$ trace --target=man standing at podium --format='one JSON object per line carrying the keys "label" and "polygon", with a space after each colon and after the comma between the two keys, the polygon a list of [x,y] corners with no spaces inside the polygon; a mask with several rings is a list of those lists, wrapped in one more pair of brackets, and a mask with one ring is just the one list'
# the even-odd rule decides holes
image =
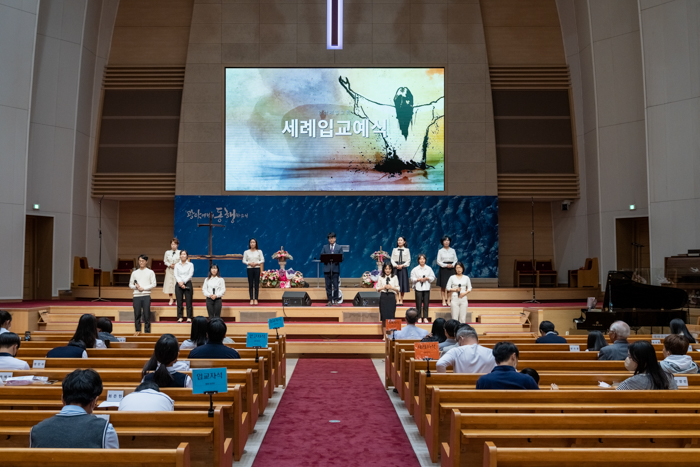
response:
{"label": "man standing at podium", "polygon": [[[327,297],[328,302],[326,306],[338,306],[339,298],[339,263],[333,262],[324,262],[324,274]],[[327,237],[329,243],[323,246],[321,255],[328,254],[341,254],[342,252],[340,246],[336,245],[336,236],[334,232],[330,232]]]}

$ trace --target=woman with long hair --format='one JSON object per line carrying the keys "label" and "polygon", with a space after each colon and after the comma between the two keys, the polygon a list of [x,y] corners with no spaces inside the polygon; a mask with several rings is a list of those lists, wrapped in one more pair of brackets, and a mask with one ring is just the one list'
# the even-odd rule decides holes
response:
{"label": "woman with long hair", "polygon": [[193,307],[192,303],[193,295],[193,288],[191,280],[194,273],[194,266],[188,259],[188,252],[185,250],[180,250],[180,261],[175,265],[174,272],[175,279],[177,283],[175,290],[177,305],[177,317],[179,323],[183,322],[183,298],[186,303],[187,311],[187,322],[191,322],[193,315]]}
{"label": "woman with long hair", "polygon": [[441,343],[446,341],[447,337],[445,331],[445,324],[446,322],[444,318],[438,318],[433,322],[431,332],[420,341],[423,342],[436,342]]}
{"label": "woman with long hair", "polygon": [[246,265],[249,288],[250,305],[257,305],[258,301],[260,281],[261,272],[264,267],[264,256],[262,251],[258,248],[258,244],[256,238],[249,238],[249,249],[244,252],[242,262]]}
{"label": "woman with long hair", "polygon": [[74,335],[71,339],[71,342],[82,342],[87,349],[100,348],[107,348],[103,341],[98,339],[97,321],[94,315],[90,314],[83,314],[80,318]]}
{"label": "woman with long hair", "polygon": [[206,298],[206,306],[209,318],[219,318],[221,314],[222,304],[222,297],[226,291],[225,281],[220,275],[218,266],[216,264],[212,264],[207,279],[204,281],[202,289],[203,293]]}
{"label": "woman with long hair", "polygon": [[591,331],[587,337],[587,351],[593,351],[597,352],[604,347],[606,347],[608,344],[602,332],[598,331]]}
{"label": "woman with long hair", "polygon": [[395,319],[396,305],[396,294],[400,292],[400,288],[399,283],[394,271],[392,264],[387,262],[382,267],[382,272],[375,285],[375,289],[380,293],[379,308],[380,314],[380,318],[382,322],[382,336],[386,336],[386,319]]}
{"label": "woman with long hair", "polygon": [[688,340],[691,345],[697,343],[695,338],[691,335],[685,323],[681,318],[677,318],[670,321],[670,334],[677,334],[685,336]]}
{"label": "woman with long hair", "polygon": [[454,249],[450,247],[451,238],[445,234],[441,239],[442,248],[438,250],[437,257],[437,263],[439,267],[439,270],[436,283],[441,289],[442,306],[451,306],[451,294],[447,292],[447,284],[451,276],[455,274],[455,265],[458,261],[456,253]]}
{"label": "woman with long hair", "polygon": [[435,275],[431,267],[426,265],[427,257],[422,253],[418,255],[419,265],[414,268],[411,272],[410,279],[413,285],[414,289],[416,304],[416,308],[420,317],[418,323],[428,322],[429,318],[429,307],[431,283],[435,280]]}
{"label": "woman with long hair", "polygon": [[0,310],[0,334],[10,331],[11,327],[12,320],[12,316],[9,312],[4,310]]}
{"label": "woman with long hair", "polygon": [[397,304],[402,306],[403,302],[404,294],[410,290],[410,286],[408,268],[411,262],[411,257],[406,238],[400,235],[397,240],[396,248],[392,250],[390,261],[396,272],[396,274],[400,287],[400,292],[398,296]]}
{"label": "woman with long hair", "polygon": [[637,341],[628,346],[628,355],[625,361],[625,368],[629,371],[633,371],[635,375],[620,383],[616,390],[658,390],[677,389],[677,385],[674,379],[673,375],[663,370],[658,361],[656,355],[653,345],[647,341]]}
{"label": "woman with long hair", "polygon": [[142,372],[142,382],[154,382],[160,387],[181,387],[192,388],[192,381],[189,376],[175,370],[173,366],[177,361],[179,351],[178,342],[174,335],[170,334],[163,334],[156,343],[153,354],[149,361],[144,366]]}
{"label": "woman with long hair", "polygon": [[180,346],[180,350],[190,350],[205,344],[207,340],[207,331],[208,319],[202,316],[198,316],[193,318],[191,325],[191,329],[190,338],[184,341]]}
{"label": "woman with long hair", "polygon": [[180,242],[177,238],[173,238],[170,245],[171,249],[167,250],[164,255],[164,262],[166,267],[166,271],[163,286],[163,293],[168,294],[169,298],[169,305],[173,305],[173,295],[175,292],[176,283],[174,275],[174,269],[176,264],[180,258],[178,247]]}

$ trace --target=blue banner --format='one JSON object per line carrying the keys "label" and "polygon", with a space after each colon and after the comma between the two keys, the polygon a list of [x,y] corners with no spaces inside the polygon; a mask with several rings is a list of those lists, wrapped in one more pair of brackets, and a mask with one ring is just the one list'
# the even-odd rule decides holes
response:
{"label": "blue banner", "polygon": [[269,329],[278,329],[284,327],[284,318],[282,317],[275,317],[277,318],[272,318],[268,319],[269,327]]}
{"label": "blue banner", "polygon": [[[498,204],[496,196],[175,196],[174,234],[180,241],[180,248],[197,255],[208,254],[209,228],[196,225],[208,223],[208,214],[213,211],[214,224],[224,226],[212,229],[213,253],[218,255],[242,253],[247,249],[249,238],[256,238],[265,258],[265,269],[277,269],[280,265],[270,256],[282,247],[294,257],[284,266],[302,272],[307,279],[316,277],[317,267],[313,260],[318,258],[328,232],[335,231],[338,245],[349,245],[351,251],[345,254],[340,277],[361,277],[364,272],[376,269],[376,264],[369,256],[381,247],[390,253],[399,235],[405,237],[412,255],[411,267],[417,265],[417,253],[425,253],[431,266],[437,271],[436,257],[442,235],[449,235],[459,260],[465,264],[465,273],[472,278],[498,278]],[[223,277],[246,277],[246,268],[239,260],[216,261]],[[195,260],[195,277],[205,277],[208,272],[208,261]]]}
{"label": "blue banner", "polygon": [[268,344],[268,333],[261,333],[247,332],[246,347],[254,348],[255,347],[266,348]]}
{"label": "blue banner", "polygon": [[206,392],[210,392],[223,393],[227,392],[227,368],[209,368],[207,369],[192,369],[193,394],[203,394]]}

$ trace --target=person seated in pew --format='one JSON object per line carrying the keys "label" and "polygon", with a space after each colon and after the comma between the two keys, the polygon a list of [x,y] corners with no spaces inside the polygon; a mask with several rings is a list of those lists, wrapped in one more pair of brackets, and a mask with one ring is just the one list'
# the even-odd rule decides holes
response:
{"label": "person seated in pew", "polygon": [[207,343],[194,349],[189,353],[188,358],[193,359],[239,359],[240,355],[235,349],[227,347],[223,342],[227,331],[227,327],[224,321],[220,318],[214,318],[208,323],[207,330]]}
{"label": "person seated in pew", "polygon": [[192,379],[188,375],[178,372],[174,366],[177,361],[179,351],[178,342],[174,335],[170,334],[163,334],[155,344],[154,353],[150,359],[144,366],[142,373],[142,382],[154,382],[160,387],[181,387],[192,388]]}
{"label": "person seated in pew", "polygon": [[62,400],[64,406],[58,414],[39,423],[30,430],[30,448],[71,448],[75,449],[96,448],[119,449],[119,443],[118,436],[112,425],[108,420],[91,415],[103,390],[102,380],[97,372],[91,369],[85,370],[76,370],[69,374],[63,379],[62,386],[63,391]]}
{"label": "person seated in pew", "polygon": [[100,317],[102,318],[97,319],[97,323],[98,339],[102,341],[118,342],[118,338],[111,334],[113,329],[112,323],[110,319],[105,317]]}
{"label": "person seated in pew", "polygon": [[664,340],[664,348],[663,350],[664,360],[660,362],[661,367],[667,372],[673,374],[698,374],[698,366],[693,360],[691,356],[687,355],[688,349],[690,344],[685,336],[681,334],[670,334]]}
{"label": "person seated in pew", "polygon": [[71,340],[76,341],[81,341],[85,344],[87,349],[103,349],[107,348],[103,340],[99,339],[98,336],[97,321],[94,315],[87,313],[80,317],[75,333]]}
{"label": "person seated in pew", "polygon": [[531,375],[516,372],[519,355],[519,351],[516,345],[510,342],[498,342],[493,349],[493,354],[497,366],[488,374],[482,376],[477,380],[476,389],[529,389],[536,390],[540,388]]}
{"label": "person seated in pew", "polygon": [[77,340],[70,340],[66,346],[57,347],[51,350],[47,353],[46,358],[82,358],[87,359],[88,355],[86,351],[87,346],[83,341]]}
{"label": "person seated in pew", "polygon": [[10,332],[12,320],[12,315],[8,311],[4,310],[0,310],[0,334],[7,333],[5,332]]}
{"label": "person seated in pew", "polygon": [[437,373],[445,373],[449,366],[453,367],[454,373],[488,373],[492,371],[496,364],[492,351],[488,348],[479,345],[478,335],[474,328],[468,325],[463,325],[458,329],[456,337],[459,346],[451,349],[438,359],[437,364]]}
{"label": "person seated in pew", "polygon": [[697,344],[696,340],[689,331],[684,321],[679,318],[671,320],[669,325],[671,334],[679,334],[684,335],[690,344]]}
{"label": "person seated in pew", "polygon": [[436,342],[441,343],[446,340],[445,330],[444,328],[445,322],[445,318],[437,318],[433,323],[431,330],[431,332],[422,339],[421,342]]}
{"label": "person seated in pew", "polygon": [[629,371],[633,371],[635,374],[618,385],[617,390],[657,390],[678,389],[673,374],[664,370],[658,362],[653,345],[647,341],[637,341],[628,346],[628,355],[625,361],[625,368]]}
{"label": "person seated in pew", "polygon": [[18,350],[21,344],[21,341],[18,335],[12,332],[8,332],[0,334],[0,370],[29,370],[30,368],[27,362],[19,359],[15,358]]}
{"label": "person seated in pew", "polygon": [[587,347],[586,351],[593,351],[597,352],[608,345],[606,341],[603,333],[599,331],[591,331],[587,337]]}
{"label": "person seated in pew", "polygon": [[540,337],[536,339],[535,343],[542,344],[563,344],[568,343],[566,339],[558,335],[558,334],[555,330],[555,325],[550,321],[545,320],[540,323],[539,327]]}
{"label": "person seated in pew", "polygon": [[598,360],[616,360],[621,361],[627,359],[629,344],[627,340],[630,334],[630,328],[628,324],[622,321],[614,321],[610,327],[608,337],[612,344],[601,349],[598,354]]}
{"label": "person seated in pew", "polygon": [[394,339],[421,339],[427,335],[429,332],[416,326],[417,321],[419,316],[416,308],[412,307],[406,310],[405,316],[407,325],[399,331],[394,331]]}
{"label": "person seated in pew", "polygon": [[450,319],[445,322],[444,330],[445,328],[446,341],[439,343],[439,348],[441,355],[448,350],[454,347],[458,346],[455,336],[457,331],[461,324],[458,320]]}
{"label": "person seated in pew", "polygon": [[525,374],[531,376],[536,383],[539,384],[539,382],[540,378],[538,373],[535,369],[531,368],[527,367],[529,368],[524,368],[520,370],[520,374]]}
{"label": "person seated in pew", "polygon": [[121,401],[118,410],[121,411],[141,411],[145,412],[162,411],[174,411],[174,401],[167,395],[161,392],[159,386],[154,382],[150,381],[141,383],[133,392],[125,396]]}
{"label": "person seated in pew", "polygon": [[[191,331],[190,338],[184,341],[180,346],[180,350],[190,350],[207,343],[207,336],[208,318],[201,316],[196,316],[191,323]],[[223,341],[224,344],[230,344],[235,343],[233,339],[225,337]]]}

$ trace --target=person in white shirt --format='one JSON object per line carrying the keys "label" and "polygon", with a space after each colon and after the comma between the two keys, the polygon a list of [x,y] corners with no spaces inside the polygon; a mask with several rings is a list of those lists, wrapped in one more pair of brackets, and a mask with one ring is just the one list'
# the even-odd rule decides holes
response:
{"label": "person in white shirt", "polygon": [[187,310],[187,322],[191,322],[193,315],[193,307],[192,303],[193,295],[193,287],[191,282],[194,272],[194,265],[188,261],[188,252],[185,250],[180,250],[180,261],[175,265],[174,274],[177,285],[175,289],[175,293],[177,302],[177,317],[179,323],[183,322],[183,298],[185,299]]}
{"label": "person in white shirt", "polygon": [[455,250],[450,248],[451,240],[450,236],[444,235],[441,239],[442,248],[437,252],[437,263],[439,267],[439,270],[437,278],[437,284],[441,289],[442,306],[449,306],[451,297],[449,293],[446,290],[449,279],[455,272],[454,268],[458,260]]}
{"label": "person in white shirt", "polygon": [[131,393],[127,395],[121,400],[118,411],[136,411],[147,412],[174,411],[174,402],[172,398],[160,391],[159,386],[154,382],[143,382]]}
{"label": "person in white shirt", "polygon": [[12,332],[6,332],[1,334],[0,335],[0,370],[29,370],[30,368],[27,362],[19,359],[15,358],[18,350],[21,344],[21,341],[18,335]]}
{"label": "person in white shirt", "polygon": [[452,318],[464,323],[468,322],[470,317],[467,312],[468,310],[468,303],[467,294],[471,292],[472,288],[469,277],[463,274],[464,270],[464,266],[462,262],[457,262],[454,268],[456,274],[449,278],[446,287],[447,292],[452,295],[451,306],[451,312]]}
{"label": "person in white shirt", "polygon": [[172,306],[173,302],[173,295],[175,292],[176,280],[175,282],[174,271],[175,264],[179,261],[180,253],[178,249],[179,241],[176,237],[171,240],[171,249],[166,251],[164,255],[164,262],[166,267],[166,271],[163,286],[163,293],[168,294],[169,296],[169,305]]}
{"label": "person in white shirt", "polygon": [[150,313],[151,291],[157,284],[155,275],[153,271],[146,267],[148,259],[147,255],[140,255],[138,259],[139,265],[139,269],[133,271],[130,277],[129,286],[133,291],[133,304],[135,328],[136,332],[141,332],[141,317],[143,312],[144,327],[146,333],[150,333]]}
{"label": "person in white shirt", "polygon": [[257,305],[258,301],[259,289],[261,272],[264,267],[264,257],[263,252],[259,250],[257,241],[254,237],[249,240],[249,249],[244,252],[242,262],[246,265],[249,288],[250,305]]}
{"label": "person in white shirt", "polygon": [[479,345],[478,336],[475,330],[471,326],[463,325],[457,330],[456,337],[459,346],[451,349],[440,358],[437,363],[437,373],[445,373],[448,367],[452,367],[454,373],[491,373],[496,364],[492,349],[487,348]]}
{"label": "person in white shirt", "polygon": [[418,257],[419,266],[416,266],[411,272],[411,282],[414,288],[416,300],[416,307],[421,317],[418,323],[428,322],[429,314],[429,305],[431,284],[436,278],[434,273],[431,267],[426,266],[427,256],[421,253]]}
{"label": "person in white shirt", "polygon": [[216,264],[212,264],[208,277],[204,281],[202,289],[203,293],[206,298],[206,306],[209,318],[219,318],[221,314],[222,304],[222,298],[226,290],[225,281],[220,275],[218,266]]}
{"label": "person in white shirt", "polygon": [[407,325],[399,331],[394,331],[394,339],[413,339],[420,340],[424,337],[429,334],[429,331],[415,326],[418,318],[418,311],[412,307],[407,309],[405,316]]}
{"label": "person in white shirt", "polygon": [[5,333],[10,331],[11,327],[12,320],[12,316],[9,312],[4,310],[0,310],[0,334]]}
{"label": "person in white shirt", "polygon": [[382,324],[382,333],[383,339],[386,334],[386,319],[395,319],[396,305],[396,295],[400,290],[398,279],[394,273],[393,265],[389,263],[384,263],[382,272],[375,285],[375,289],[380,293],[379,307],[380,317]]}
{"label": "person in white shirt", "polygon": [[399,236],[397,240],[397,247],[393,249],[390,260],[392,265],[395,269],[400,288],[400,292],[398,296],[397,304],[402,306],[403,302],[404,294],[410,290],[410,285],[408,269],[410,265],[411,261],[410,251],[404,236]]}

